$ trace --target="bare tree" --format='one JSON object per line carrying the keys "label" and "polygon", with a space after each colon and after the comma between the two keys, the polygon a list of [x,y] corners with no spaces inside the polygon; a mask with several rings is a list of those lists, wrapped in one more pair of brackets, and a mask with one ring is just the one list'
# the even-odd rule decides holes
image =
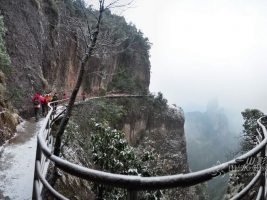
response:
{"label": "bare tree", "polygon": [[[85,69],[88,64],[90,59],[95,52],[100,49],[104,46],[111,44],[108,42],[103,42],[108,40],[101,39],[102,43],[97,46],[97,41],[99,36],[103,38],[107,38],[110,36],[107,34],[100,34],[100,27],[104,12],[112,8],[125,8],[129,7],[133,4],[134,0],[131,0],[124,4],[120,4],[120,0],[111,0],[107,4],[105,0],[99,0],[99,8],[98,15],[92,12],[91,14],[93,15],[96,23],[92,26],[86,15],[85,10],[83,10],[86,21],[87,26],[86,27],[86,32],[81,31],[81,37],[83,37],[84,44],[85,48],[85,53],[80,57],[79,55],[81,61],[80,68],[77,80],[70,97],[66,111],[60,124],[59,128],[57,132],[54,153],[54,155],[59,156],[60,152],[60,148],[63,135],[71,115],[75,101],[77,95],[82,83],[85,72]],[[118,40],[121,41],[123,40]],[[82,26],[81,27],[82,30]]]}

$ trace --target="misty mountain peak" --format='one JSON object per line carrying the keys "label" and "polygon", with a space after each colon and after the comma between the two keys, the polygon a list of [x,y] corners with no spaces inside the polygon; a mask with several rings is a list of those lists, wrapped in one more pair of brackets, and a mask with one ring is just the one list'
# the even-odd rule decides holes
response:
{"label": "misty mountain peak", "polygon": [[211,100],[210,100],[207,105],[207,111],[206,113],[212,125],[214,130],[219,134],[224,134],[228,132],[228,120],[224,112],[224,110],[223,108],[219,106],[218,99],[216,98]]}
{"label": "misty mountain peak", "polygon": [[213,99],[212,99],[208,102],[207,107],[207,112],[218,112],[219,110],[223,112],[224,112],[222,107],[221,109],[219,106],[218,100],[219,99],[215,98]]}

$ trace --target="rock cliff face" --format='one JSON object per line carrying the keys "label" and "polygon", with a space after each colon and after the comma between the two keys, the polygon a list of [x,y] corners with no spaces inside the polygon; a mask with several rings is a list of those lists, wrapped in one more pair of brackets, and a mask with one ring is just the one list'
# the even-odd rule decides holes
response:
{"label": "rock cliff face", "polygon": [[[70,94],[75,83],[80,64],[77,55],[82,56],[84,43],[81,38],[80,27],[76,25],[80,23],[71,21],[71,13],[64,1],[48,0],[27,0],[23,1],[17,0],[0,0],[0,9],[2,13],[7,30],[5,39],[8,52],[15,70],[7,79],[8,90],[13,92],[16,97],[12,100],[15,106],[24,117],[30,116],[32,105],[28,102],[34,93],[49,93],[56,92],[61,95],[64,93]],[[98,56],[92,58],[87,69],[87,74],[84,87],[80,89],[90,91],[86,88],[90,84],[92,92],[98,92],[100,87],[106,89],[108,85],[114,76],[110,75],[105,79],[93,74],[87,75],[91,72],[105,69],[108,74],[113,74],[119,69],[121,65],[126,65],[134,78],[139,77],[142,81],[145,87],[148,88],[150,76],[149,63],[144,62],[148,59],[148,55],[132,51],[128,52],[127,62],[123,60],[125,57],[124,53],[118,53],[103,59]],[[131,47],[137,49],[138,45]],[[146,59],[142,59],[142,55],[146,57]]]}
{"label": "rock cliff face", "polygon": [[[155,113],[153,109],[149,111],[145,111],[138,117],[136,121],[125,122],[124,128],[127,137],[130,142],[137,144],[139,146],[152,147],[159,156],[158,161],[158,167],[161,167],[162,175],[178,174],[182,174],[189,173],[189,167],[187,158],[186,141],[184,131],[184,124],[185,120],[183,111],[179,108],[175,107],[169,107],[160,113]],[[165,191],[165,195],[166,199],[196,199],[200,198],[196,193],[194,186],[189,188],[180,188],[168,190]]]}
{"label": "rock cliff face", "polygon": [[[84,125],[87,120],[83,119],[87,112],[87,118],[94,118],[96,122],[100,122],[104,121],[108,122],[111,127],[118,130],[124,130],[128,142],[141,154],[147,150],[153,149],[156,155],[156,160],[152,163],[150,167],[154,168],[158,175],[168,175],[186,173],[190,173],[187,159],[186,142],[184,132],[184,114],[181,108],[172,106],[168,106],[160,101],[161,105],[157,101],[157,97],[141,98],[132,98],[123,97],[119,98],[105,99],[104,102],[100,99],[87,103],[74,109],[75,117],[75,123],[77,123],[80,131],[75,130],[74,132],[80,132],[83,136],[78,136],[77,141],[81,140],[90,141],[90,136],[88,136],[91,132],[89,127]],[[197,196],[196,187],[191,187],[189,188],[181,188],[166,190],[164,192],[165,199],[201,199],[201,191]],[[86,152],[87,144],[81,148],[76,146],[72,148],[79,149],[85,149],[81,152]],[[85,153],[87,155],[77,159],[81,161],[86,157],[90,157],[91,153]],[[68,176],[64,174],[64,180],[69,180]],[[72,152],[66,148],[65,152]],[[77,136],[69,136],[74,138]],[[93,113],[98,113],[97,116]],[[63,184],[61,181],[59,184]]]}
{"label": "rock cliff face", "polygon": [[173,107],[169,107],[160,112],[155,113],[153,109],[142,111],[138,117],[138,115],[133,118],[133,114],[129,112],[129,117],[127,117],[123,124],[124,124],[123,130],[125,131],[127,140],[135,146],[145,144],[145,146],[150,146],[155,149],[158,154],[166,161],[166,165],[167,171],[175,174],[180,173],[188,173],[189,169],[187,159],[186,144],[184,132],[184,116],[183,112],[181,108]]}

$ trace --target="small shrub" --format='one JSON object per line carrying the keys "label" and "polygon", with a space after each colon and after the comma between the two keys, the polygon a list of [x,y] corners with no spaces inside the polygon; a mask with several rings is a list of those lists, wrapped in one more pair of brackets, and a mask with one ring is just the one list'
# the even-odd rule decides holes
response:
{"label": "small shrub", "polygon": [[[150,169],[150,162],[154,160],[154,154],[153,150],[149,151],[143,150],[142,155],[138,155],[134,148],[130,146],[127,142],[125,138],[125,134],[123,131],[119,131],[115,129],[111,129],[106,122],[106,124],[101,123],[97,123],[92,120],[91,123],[95,133],[91,134],[92,148],[92,160],[96,168],[102,171],[106,172],[110,172],[115,174],[134,175],[138,175],[144,177],[148,177],[155,176],[156,172],[152,169]],[[125,199],[126,191],[121,189],[113,188],[98,184],[93,183],[92,191],[95,193],[97,199]],[[152,192],[148,191],[144,195],[141,199],[161,199],[162,194],[161,191]]]}
{"label": "small shrub", "polygon": [[106,94],[106,90],[104,88],[100,88],[99,91],[100,96],[105,96]]}
{"label": "small shrub", "polygon": [[13,126],[14,127],[17,125],[17,121],[14,117],[12,113],[10,111],[6,111],[4,114],[4,122],[9,124]]}
{"label": "small shrub", "polygon": [[0,82],[0,99],[3,99],[4,98],[5,88]]}
{"label": "small shrub", "polygon": [[13,113],[18,113],[18,111],[16,108],[15,110],[11,102],[12,101],[6,100],[5,100],[5,105],[7,109]]}
{"label": "small shrub", "polygon": [[6,139],[10,138],[10,134],[8,130],[5,128],[2,132],[3,137]]}
{"label": "small shrub", "polygon": [[108,89],[108,91],[113,91],[111,90],[119,91],[124,93],[128,93],[132,94],[137,93],[143,93],[143,90],[145,90],[145,88],[144,84],[140,78],[141,77],[135,77],[137,78],[132,77],[132,72],[128,69],[124,68],[124,66],[121,66],[119,71],[121,71],[114,75],[113,79],[110,84],[109,82]]}
{"label": "small shrub", "polygon": [[7,91],[6,89],[6,94],[4,95],[9,97],[7,99],[11,100],[9,101],[14,101],[19,100],[19,101],[23,100],[25,95],[26,95],[25,92],[26,94],[25,88],[22,88],[18,86],[12,86],[14,87],[10,87]]}
{"label": "small shrub", "polygon": [[138,134],[136,140],[135,138],[134,145],[135,147],[139,146],[141,142],[142,142],[146,135],[147,134],[145,130],[143,128]]}
{"label": "small shrub", "polygon": [[4,85],[5,83],[5,76],[3,72],[1,70],[0,73],[0,83]]}
{"label": "small shrub", "polygon": [[153,105],[155,109],[161,111],[167,108],[167,101],[168,103],[167,99],[164,98],[162,93],[160,92],[158,92],[157,96],[154,97]]}

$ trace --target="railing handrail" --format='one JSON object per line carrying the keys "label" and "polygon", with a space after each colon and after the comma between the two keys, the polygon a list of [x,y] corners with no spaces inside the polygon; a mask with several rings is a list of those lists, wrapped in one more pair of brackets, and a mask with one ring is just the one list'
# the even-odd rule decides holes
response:
{"label": "railing handrail", "polygon": [[[204,182],[228,172],[230,168],[229,165],[235,165],[244,164],[248,158],[257,154],[266,147],[267,139],[266,134],[266,130],[265,126],[260,123],[261,118],[257,121],[263,132],[264,138],[258,145],[251,150],[235,159],[229,161],[216,166],[195,172],[185,174],[169,175],[165,176],[149,177],[145,177],[125,175],[115,174],[100,171],[83,167],[60,158],[52,154],[52,151],[47,146],[45,141],[41,134],[40,135],[42,129],[45,125],[40,129],[40,133],[38,134],[38,144],[41,150],[48,159],[56,163],[57,167],[70,174],[74,175],[83,179],[109,186],[122,188],[135,191],[142,190],[151,190],[166,189],[180,187],[187,187],[195,185],[199,183]],[[252,187],[259,178],[257,174],[257,180],[255,178],[253,183],[248,187]],[[239,193],[244,193],[244,190]],[[49,116],[46,120],[51,118]]]}
{"label": "railing handrail", "polygon": [[[127,175],[114,174],[91,169],[77,165],[53,155],[52,153],[47,154],[48,148],[46,147],[44,142],[41,142],[41,148],[49,158],[51,160],[57,163],[58,168],[69,173],[84,179],[103,184],[127,189],[146,190],[151,190],[164,189],[176,187],[185,187],[195,185],[201,182],[209,180],[217,176],[221,175],[220,172],[229,172],[229,165],[236,165],[245,163],[247,158],[256,155],[267,142],[267,136],[262,142],[253,149],[245,154],[237,158],[222,164],[209,168],[195,172],[193,172],[186,174],[170,175],[166,176],[148,177],[131,176]],[[43,140],[40,135],[37,140]]]}

